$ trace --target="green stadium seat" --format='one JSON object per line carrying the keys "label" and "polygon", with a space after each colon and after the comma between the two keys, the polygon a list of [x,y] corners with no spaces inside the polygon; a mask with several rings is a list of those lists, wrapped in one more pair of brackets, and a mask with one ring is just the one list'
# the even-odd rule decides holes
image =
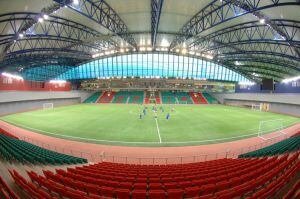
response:
{"label": "green stadium seat", "polygon": [[26,163],[37,164],[55,164],[59,165],[68,164],[80,164],[87,163],[87,159],[79,158],[59,153],[42,148],[21,140],[16,139],[2,134],[0,134],[0,154],[5,160],[10,161],[16,161],[20,162],[24,164]]}
{"label": "green stadium seat", "polygon": [[300,136],[294,136],[276,143],[267,147],[247,153],[239,155],[239,158],[255,157],[272,156],[279,154],[282,154],[291,152],[296,151],[300,149]]}

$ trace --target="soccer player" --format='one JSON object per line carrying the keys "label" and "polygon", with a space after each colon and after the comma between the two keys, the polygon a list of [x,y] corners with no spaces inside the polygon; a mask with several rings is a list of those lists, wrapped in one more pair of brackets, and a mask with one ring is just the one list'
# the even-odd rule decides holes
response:
{"label": "soccer player", "polygon": [[143,113],[145,117],[146,114],[146,109],[143,109]]}
{"label": "soccer player", "polygon": [[170,116],[169,112],[166,116],[166,119],[169,120],[170,118]]}
{"label": "soccer player", "polygon": [[139,118],[142,119],[142,117],[143,117],[141,113],[140,112]]}

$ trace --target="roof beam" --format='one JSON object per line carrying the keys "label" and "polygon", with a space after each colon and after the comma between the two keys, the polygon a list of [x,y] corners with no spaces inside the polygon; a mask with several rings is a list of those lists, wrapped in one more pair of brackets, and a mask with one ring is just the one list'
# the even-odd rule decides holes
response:
{"label": "roof beam", "polygon": [[18,39],[19,35],[19,34],[24,33],[29,29],[36,23],[38,22],[39,18],[44,16],[44,14],[48,15],[54,12],[59,9],[60,9],[60,6],[57,4],[55,3],[51,5],[42,9],[40,15],[37,15],[33,17],[32,15],[27,15],[27,16],[18,28],[14,30],[16,34],[15,35],[13,39],[5,46],[3,51],[0,55],[0,61],[3,59],[6,54],[7,51],[14,42],[14,40]]}
{"label": "roof beam", "polygon": [[[269,26],[264,25],[259,23],[259,21],[252,21],[228,27],[225,28],[212,33],[202,37],[198,38],[189,45],[189,48],[191,48],[204,45],[203,43],[214,40],[216,40],[222,43],[230,43],[244,41],[253,40],[260,41],[281,42],[285,42],[282,37]],[[289,20],[276,19],[271,22],[278,25],[277,26],[285,30],[286,33],[290,39],[294,43],[299,43],[300,39],[296,36],[300,34],[300,21]]]}
{"label": "roof beam", "polygon": [[264,0],[248,0],[242,2],[247,2],[247,4],[241,4],[239,7],[235,0],[224,0],[222,1],[218,0],[214,0],[206,6],[192,17],[180,30],[179,32],[185,36],[177,36],[172,42],[169,49],[173,49],[188,39],[193,38],[189,35],[197,36],[204,31],[228,21],[229,21],[247,14],[259,11],[264,9],[281,6],[294,5],[299,5],[299,2],[296,0],[272,0],[268,1]]}
{"label": "roof beam", "polygon": [[27,20],[28,16],[31,16],[32,19],[39,15],[39,13],[17,12],[19,13],[8,13],[0,16],[0,23],[1,27],[3,27],[0,31],[1,35],[0,38],[0,45],[4,45],[10,43],[11,41],[18,42],[21,40],[26,39],[47,37],[52,38],[56,37],[58,39],[64,40],[68,40],[82,44],[87,44],[86,40],[87,41],[91,40],[91,38],[97,38],[97,45],[89,44],[97,49],[104,47],[108,48],[109,46],[116,47],[118,46],[111,40],[102,40],[98,39],[105,36],[100,33],[86,26],[70,20],[54,16],[49,16],[47,20],[42,23],[36,23],[23,34],[25,38],[14,40],[17,32],[13,32],[9,34],[5,34],[5,30],[17,30],[17,24],[23,21]]}
{"label": "roof beam", "polygon": [[66,6],[72,10],[92,20],[113,33],[117,35],[130,45],[135,48],[137,48],[137,45],[134,39],[131,34],[123,34],[129,32],[128,28],[117,13],[116,13],[110,5],[103,0],[78,0],[78,5],[73,5],[73,1],[71,0],[52,0],[63,6]]}
{"label": "roof beam", "polygon": [[[281,38],[287,42],[287,44],[291,46],[297,55],[299,58],[300,56],[300,51],[294,44],[294,42],[292,42],[290,37],[289,34],[284,31],[284,29],[283,29],[271,20],[264,14],[257,10],[253,12],[252,11],[252,10],[255,5],[247,3],[242,2],[244,1],[238,0],[224,0],[231,3],[247,11],[248,12],[252,12],[253,15],[260,19],[264,19],[265,20],[265,24],[272,28],[275,31],[281,36]],[[299,5],[297,6],[300,6],[299,0],[295,0],[295,3]],[[274,3],[276,1],[274,0],[273,0]],[[275,0],[277,1],[279,1],[280,0]]]}
{"label": "roof beam", "polygon": [[164,0],[151,0],[151,38],[152,48],[154,49],[156,44],[156,40],[158,29],[160,18],[162,8]]}

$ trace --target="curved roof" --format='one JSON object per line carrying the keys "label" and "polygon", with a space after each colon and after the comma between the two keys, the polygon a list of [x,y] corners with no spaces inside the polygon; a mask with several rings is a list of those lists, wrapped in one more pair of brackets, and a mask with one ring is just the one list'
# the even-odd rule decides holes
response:
{"label": "curved roof", "polygon": [[284,78],[300,75],[300,17],[299,12],[300,4],[299,0],[159,0],[42,0],[1,0],[0,5],[0,67],[4,70],[25,70],[30,67],[50,65],[75,66],[91,61],[96,57],[120,54],[126,51],[169,51],[173,53],[186,54],[208,60],[232,69],[254,80],[258,81],[264,78],[273,78],[278,81]]}

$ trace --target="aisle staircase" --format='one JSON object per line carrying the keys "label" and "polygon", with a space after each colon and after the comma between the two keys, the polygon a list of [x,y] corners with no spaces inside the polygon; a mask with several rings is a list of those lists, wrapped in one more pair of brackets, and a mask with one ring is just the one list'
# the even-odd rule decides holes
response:
{"label": "aisle staircase", "polygon": [[105,91],[102,95],[97,102],[98,103],[111,103],[114,97],[115,93],[116,92],[111,92]]}
{"label": "aisle staircase", "polygon": [[202,93],[198,93],[198,97],[200,102],[200,104],[208,104],[208,102],[205,97],[204,97]]}
{"label": "aisle staircase", "polygon": [[193,92],[189,92],[189,94],[194,104],[200,104],[200,102],[198,94]]}

